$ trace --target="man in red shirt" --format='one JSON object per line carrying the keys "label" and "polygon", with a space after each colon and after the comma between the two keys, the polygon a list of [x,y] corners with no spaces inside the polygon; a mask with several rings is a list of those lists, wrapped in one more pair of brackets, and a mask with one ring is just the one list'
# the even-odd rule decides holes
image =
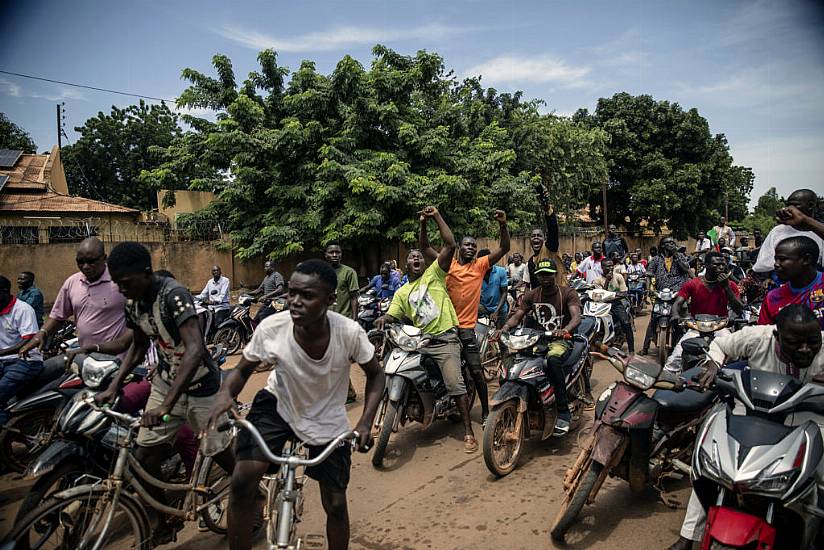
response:
{"label": "man in red shirt", "polygon": [[[705,275],[691,279],[683,284],[673,305],[672,309],[673,325],[678,321],[679,313],[684,302],[689,301],[689,311],[692,316],[703,314],[728,317],[730,307],[739,315],[743,310],[743,305],[739,298],[739,290],[736,284],[729,279],[728,265],[723,255],[718,252],[710,252],[705,254]],[[681,372],[681,358],[682,352],[681,341],[688,338],[699,336],[698,331],[688,330],[675,346],[665,365],[666,369],[675,372]],[[729,333],[726,328],[716,332],[717,336]]]}
{"label": "man in red shirt", "polygon": [[[447,273],[446,280],[447,290],[458,317],[458,335],[463,347],[463,354],[469,366],[482,410],[482,425],[489,413],[487,384],[484,378],[475,331],[483,281],[488,270],[507,254],[510,248],[510,239],[505,212],[497,209],[494,216],[500,227],[500,246],[487,256],[476,258],[477,246],[475,237],[465,236],[460,242],[457,259],[453,258],[451,266]],[[430,261],[437,259],[437,252],[430,246],[425,226],[422,222],[420,234],[420,246],[425,258]]]}
{"label": "man in red shirt", "polygon": [[787,282],[768,293],[761,307],[758,324],[774,325],[780,310],[793,303],[800,303],[809,307],[817,317],[820,326],[824,331],[824,279],[821,272],[817,272],[816,265],[820,253],[816,242],[808,236],[796,235],[783,240],[776,246],[774,256],[774,269],[778,278]]}

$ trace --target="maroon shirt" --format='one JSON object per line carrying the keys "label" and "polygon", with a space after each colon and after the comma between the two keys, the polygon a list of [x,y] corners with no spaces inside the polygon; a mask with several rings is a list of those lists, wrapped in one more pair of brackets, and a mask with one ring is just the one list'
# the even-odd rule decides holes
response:
{"label": "maroon shirt", "polygon": [[[711,289],[706,286],[700,278],[693,278],[683,284],[678,293],[678,295],[689,301],[689,310],[692,316],[701,314],[714,315],[724,317],[728,315],[729,300],[723,287],[718,285]],[[737,285],[733,282],[729,281],[730,288],[735,296],[739,297],[739,290]]]}

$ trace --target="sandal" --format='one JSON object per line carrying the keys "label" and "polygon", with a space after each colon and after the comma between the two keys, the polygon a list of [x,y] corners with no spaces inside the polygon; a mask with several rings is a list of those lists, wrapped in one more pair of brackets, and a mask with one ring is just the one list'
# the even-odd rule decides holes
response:
{"label": "sandal", "polygon": [[468,435],[464,437],[464,445],[465,449],[464,449],[466,453],[472,453],[477,452],[478,448],[478,443],[474,436]]}

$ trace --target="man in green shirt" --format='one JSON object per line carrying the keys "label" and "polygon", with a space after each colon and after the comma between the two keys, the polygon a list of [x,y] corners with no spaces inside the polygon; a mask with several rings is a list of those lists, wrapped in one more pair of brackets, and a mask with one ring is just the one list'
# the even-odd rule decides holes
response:
{"label": "man in green shirt", "polygon": [[[325,260],[334,268],[337,278],[336,301],[328,308],[332,311],[351,318],[357,322],[358,308],[357,300],[359,287],[357,274],[354,269],[341,263],[342,257],[342,249],[338,241],[332,241],[327,244],[325,251]],[[347,400],[347,404],[356,401],[357,395],[350,379]]]}
{"label": "man in green shirt", "polygon": [[419,250],[411,250],[407,257],[408,282],[397,290],[386,315],[376,320],[375,327],[382,330],[385,323],[395,323],[404,318],[411,320],[412,324],[427,334],[435,337],[423,352],[438,364],[448,391],[455,398],[461,413],[465,430],[464,444],[466,452],[476,452],[478,447],[471,425],[466,384],[461,371],[461,345],[458,335],[458,317],[446,289],[446,276],[451,266],[456,244],[453,234],[435,207],[429,206],[422,211],[421,223],[434,219],[439,229],[444,245],[434,262],[426,270],[423,253]]}

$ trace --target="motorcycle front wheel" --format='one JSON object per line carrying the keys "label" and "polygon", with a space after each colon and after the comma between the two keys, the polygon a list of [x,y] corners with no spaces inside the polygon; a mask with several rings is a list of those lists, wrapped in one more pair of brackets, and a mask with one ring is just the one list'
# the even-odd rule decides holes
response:
{"label": "motorcycle front wheel", "polygon": [[20,523],[22,519],[54,493],[73,487],[79,478],[85,474],[90,473],[90,469],[80,460],[70,460],[59,465],[51,471],[37,479],[20,506],[15,519],[15,524]]}
{"label": "motorcycle front wheel", "polygon": [[579,484],[566,494],[551,530],[551,535],[552,539],[558,542],[563,542],[567,532],[576,520],[588,498],[603,469],[603,465],[596,462],[590,462],[586,472],[582,475]]}
{"label": "motorcycle front wheel", "polygon": [[515,469],[520,455],[524,438],[523,421],[516,433],[517,418],[520,414],[516,400],[510,400],[500,405],[492,408],[487,419],[483,437],[483,453],[485,464],[490,471],[498,477],[506,476]]}
{"label": "motorcycle front wheel", "polygon": [[240,332],[236,328],[229,326],[231,327],[223,327],[216,332],[213,339],[213,344],[216,345],[221,346],[226,349],[227,355],[233,355],[238,352],[243,344],[243,338]]}
{"label": "motorcycle front wheel", "polygon": [[400,403],[396,401],[389,401],[387,396],[387,403],[380,433],[374,449],[371,461],[374,467],[378,467],[382,466],[385,454],[395,421],[395,419],[399,411]]}
{"label": "motorcycle front wheel", "polygon": [[656,343],[658,360],[661,365],[665,365],[668,355],[668,337],[669,331],[665,328],[661,327],[658,332]]}

